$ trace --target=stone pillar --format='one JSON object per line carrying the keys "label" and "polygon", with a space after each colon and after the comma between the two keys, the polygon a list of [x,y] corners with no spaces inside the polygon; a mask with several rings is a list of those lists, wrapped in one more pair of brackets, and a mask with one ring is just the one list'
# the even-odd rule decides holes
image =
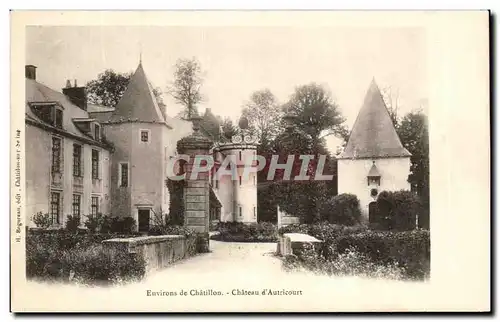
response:
{"label": "stone pillar", "polygon": [[184,164],[185,184],[183,193],[184,197],[184,226],[193,230],[199,233],[198,240],[198,252],[209,252],[209,197],[210,193],[209,172],[199,173],[196,178],[191,178],[192,169],[196,156],[203,155],[210,155],[210,150],[213,144],[213,142],[199,132],[199,123],[201,119],[198,117],[193,117],[193,133],[189,136],[182,139],[177,143],[177,149],[180,154],[190,155],[189,161]]}

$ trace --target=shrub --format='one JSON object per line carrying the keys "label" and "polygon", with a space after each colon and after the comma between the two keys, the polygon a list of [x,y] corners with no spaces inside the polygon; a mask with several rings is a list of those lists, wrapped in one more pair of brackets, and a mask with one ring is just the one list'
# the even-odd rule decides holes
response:
{"label": "shrub", "polygon": [[131,254],[111,248],[107,248],[99,244],[84,248],[77,247],[64,252],[61,260],[61,264],[63,272],[73,272],[76,281],[85,284],[106,284],[141,279],[145,273],[145,264],[144,259],[136,254]]}
{"label": "shrub", "polygon": [[112,217],[104,215],[101,215],[100,220],[97,221],[97,225],[96,231],[102,234],[110,233],[115,232],[120,231],[116,229],[116,223],[115,223],[118,217]]}
{"label": "shrub", "polygon": [[378,214],[376,223],[384,229],[401,231],[408,230],[416,229],[416,217],[421,213],[423,213],[423,207],[418,196],[410,191],[404,190],[393,192],[384,191],[379,194],[377,201]]}
{"label": "shrub", "polygon": [[[116,217],[111,217],[108,219],[109,221],[110,228],[109,228],[111,232],[116,233],[120,233],[129,234],[133,232],[135,227],[135,222],[134,218],[130,217],[120,217],[114,216]],[[105,232],[103,231],[101,230],[101,232]]]}
{"label": "shrub", "polygon": [[87,219],[84,224],[88,228],[89,232],[94,233],[102,233],[104,234],[111,233],[132,234],[135,228],[135,222],[134,218],[130,217],[124,217],[114,216],[112,217],[99,213],[96,215],[91,215],[87,216]]}
{"label": "shrub", "polygon": [[322,218],[329,219],[327,220],[331,223],[347,225],[354,225],[359,223],[361,215],[360,204],[359,200],[356,195],[343,193],[333,197],[325,202],[322,206]]}
{"label": "shrub", "polygon": [[88,232],[94,233],[100,231],[103,221],[103,214],[99,213],[95,215],[88,215],[86,220],[84,223],[85,227],[90,231]]}
{"label": "shrub", "polygon": [[372,231],[363,226],[345,226],[325,223],[310,225],[296,224],[283,227],[279,230],[279,234],[288,233],[305,233],[323,241],[322,248],[319,253],[319,257],[314,257],[319,261],[316,265],[312,263],[313,259],[303,258],[303,251],[299,254],[301,258],[290,261],[308,261],[307,267],[313,270],[318,269],[315,265],[322,267],[322,263],[336,261],[345,254],[354,251],[374,265],[373,269],[380,266],[390,268],[396,266],[400,269],[405,278],[420,279],[428,277],[430,270],[430,232],[425,230],[417,230],[400,232],[380,231]]}
{"label": "shrub", "polygon": [[70,232],[77,232],[80,224],[81,217],[78,215],[68,215],[66,221],[65,225],[65,229]]}
{"label": "shrub", "polygon": [[51,226],[52,222],[49,214],[47,213],[43,214],[42,212],[37,212],[36,214],[32,216],[32,220],[36,227],[41,228],[47,228]]}
{"label": "shrub", "polygon": [[[114,281],[118,279],[124,280],[127,276],[133,278],[140,276],[141,264],[138,258],[128,258],[126,253],[115,254],[110,251],[100,249],[102,240],[123,237],[131,237],[130,235],[110,234],[89,234],[79,231],[75,233],[62,230],[47,231],[43,230],[28,230],[26,241],[26,274],[28,278],[41,278],[47,280],[68,280],[71,272],[82,282],[89,284],[98,281]],[[108,259],[118,262],[110,265]]]}
{"label": "shrub", "polygon": [[430,235],[428,231],[424,230],[413,230],[415,231],[397,232],[377,232],[369,231],[362,233],[342,236],[337,241],[337,253],[342,254],[348,252],[351,248],[367,257],[374,263],[382,265],[397,265],[405,271],[406,277],[414,279],[422,279],[427,277],[430,272]]}
{"label": "shrub", "polygon": [[277,230],[276,225],[267,222],[246,224],[239,222],[220,222],[217,229],[220,234],[212,236],[212,239],[216,240],[238,242],[277,242]]}
{"label": "shrub", "polygon": [[148,235],[180,235],[188,237],[197,235],[195,231],[184,226],[180,226],[154,225],[156,226],[151,226],[149,230]]}
{"label": "shrub", "polygon": [[363,254],[358,252],[353,249],[349,249],[348,251],[338,256],[334,259],[326,259],[320,256],[315,252],[311,250],[307,250],[303,251],[300,257],[288,256],[283,263],[286,270],[295,270],[303,268],[316,273],[341,276],[356,276],[376,278],[402,279],[405,273],[403,269],[394,264],[386,265],[377,264],[370,260],[370,258]]}

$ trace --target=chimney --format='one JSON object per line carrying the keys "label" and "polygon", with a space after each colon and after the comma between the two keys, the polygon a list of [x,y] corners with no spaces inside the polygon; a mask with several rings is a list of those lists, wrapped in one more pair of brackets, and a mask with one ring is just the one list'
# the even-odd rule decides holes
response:
{"label": "chimney", "polygon": [[84,87],[77,87],[77,83],[75,79],[74,84],[72,88],[70,80],[67,80],[66,85],[66,87],[62,89],[64,95],[75,105],[86,111],[87,109],[87,97],[86,88]]}
{"label": "chimney", "polygon": [[25,65],[25,77],[29,79],[36,80],[36,69],[37,67],[33,65]]}

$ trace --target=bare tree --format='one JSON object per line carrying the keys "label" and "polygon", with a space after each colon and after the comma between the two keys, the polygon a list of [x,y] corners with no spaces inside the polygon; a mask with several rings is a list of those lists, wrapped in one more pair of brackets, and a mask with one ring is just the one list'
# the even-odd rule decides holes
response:
{"label": "bare tree", "polygon": [[387,108],[392,121],[395,127],[397,128],[399,124],[400,119],[399,118],[398,112],[401,106],[400,103],[399,90],[394,90],[392,87],[388,86],[390,87],[386,87],[381,91],[384,102]]}
{"label": "bare tree", "polygon": [[201,93],[201,87],[203,83],[202,72],[200,64],[197,59],[193,57],[190,59],[178,59],[175,65],[174,80],[171,85],[167,89],[167,93],[171,95],[177,103],[183,105],[185,109],[183,113],[185,117],[190,118],[193,116],[198,115],[197,105],[205,99]]}

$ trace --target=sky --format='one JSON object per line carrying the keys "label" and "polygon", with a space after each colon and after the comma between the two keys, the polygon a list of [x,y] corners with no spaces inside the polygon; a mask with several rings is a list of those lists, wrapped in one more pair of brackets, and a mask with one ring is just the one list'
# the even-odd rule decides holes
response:
{"label": "sky", "polygon": [[[322,27],[217,27],[153,26],[149,27],[133,26],[84,26],[31,26],[27,28],[26,63],[37,66],[37,81],[60,91],[65,85],[67,79],[76,80],[80,86],[95,78],[106,69],[112,69],[118,72],[131,72],[135,70],[141,57],[147,77],[154,87],[159,87],[164,91],[173,80],[174,65],[177,59],[195,57],[200,61],[204,76],[202,91],[207,100],[199,106],[201,113],[209,107],[214,114],[229,117],[236,121],[241,114],[242,107],[254,91],[269,88],[282,103],[286,102],[297,86],[314,82],[321,84],[330,92],[345,119],[349,129],[353,125],[371,81],[373,77],[380,88],[391,88],[393,93],[398,93],[401,115],[418,108],[427,109],[426,39],[424,30],[416,28],[342,28],[330,26]],[[163,94],[168,116],[174,116],[182,109],[168,95]],[[326,144],[333,153],[340,141],[331,136]]]}

